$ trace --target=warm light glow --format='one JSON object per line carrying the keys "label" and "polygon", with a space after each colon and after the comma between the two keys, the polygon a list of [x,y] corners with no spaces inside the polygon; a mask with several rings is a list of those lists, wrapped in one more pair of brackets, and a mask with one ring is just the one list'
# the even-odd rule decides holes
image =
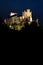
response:
{"label": "warm light glow", "polygon": [[30,9],[28,9],[22,13],[22,17],[23,16],[26,18],[31,16],[32,15],[32,11],[31,13]]}
{"label": "warm light glow", "polygon": [[15,28],[11,25],[9,25],[10,30],[11,29],[13,29]]}
{"label": "warm light glow", "polygon": [[12,12],[11,11],[10,16],[13,16],[17,14],[17,13]]}

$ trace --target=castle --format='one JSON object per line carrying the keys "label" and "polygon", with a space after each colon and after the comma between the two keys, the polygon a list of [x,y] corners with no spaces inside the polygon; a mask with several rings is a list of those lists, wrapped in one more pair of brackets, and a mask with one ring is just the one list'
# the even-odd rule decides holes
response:
{"label": "castle", "polygon": [[16,23],[17,24],[22,23],[20,22],[25,22],[23,21],[27,19],[29,24],[32,22],[32,11],[31,13],[30,9],[28,9],[23,11],[21,16],[17,16],[17,13],[11,12],[9,16],[10,16],[10,18],[4,19],[4,22],[9,25],[12,24]]}
{"label": "castle", "polygon": [[18,16],[18,14],[13,12],[10,12],[9,17],[10,18],[4,19],[4,23],[8,25],[10,29],[14,29],[19,31],[23,28],[26,26],[24,25],[28,23],[28,25],[29,25],[34,22],[38,23],[37,24],[37,26],[39,26],[38,19],[34,20],[32,18],[32,11],[31,13],[30,9],[25,10],[23,11],[21,16]]}

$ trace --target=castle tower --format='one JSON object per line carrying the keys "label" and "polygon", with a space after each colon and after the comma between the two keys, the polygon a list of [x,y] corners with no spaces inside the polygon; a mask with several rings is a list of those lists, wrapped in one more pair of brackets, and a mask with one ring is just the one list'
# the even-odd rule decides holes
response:
{"label": "castle tower", "polygon": [[32,11],[31,13],[30,9],[28,9],[22,13],[22,17],[24,17],[24,19],[28,19],[29,23],[33,22],[32,21]]}

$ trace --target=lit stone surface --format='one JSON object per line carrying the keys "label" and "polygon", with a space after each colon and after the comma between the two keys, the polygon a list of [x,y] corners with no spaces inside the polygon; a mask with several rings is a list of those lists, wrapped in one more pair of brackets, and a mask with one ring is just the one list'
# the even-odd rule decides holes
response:
{"label": "lit stone surface", "polygon": [[17,13],[11,12],[10,15],[11,16],[17,15]]}
{"label": "lit stone surface", "polygon": [[8,24],[12,24],[17,23],[17,24],[21,22],[22,21],[27,18],[28,20],[28,21],[32,22],[32,11],[31,13],[30,9],[25,10],[27,11],[22,12],[22,16],[18,17],[17,15],[14,15],[18,13],[14,13],[12,12],[11,11],[10,16],[13,16],[9,18],[4,20],[5,23]]}

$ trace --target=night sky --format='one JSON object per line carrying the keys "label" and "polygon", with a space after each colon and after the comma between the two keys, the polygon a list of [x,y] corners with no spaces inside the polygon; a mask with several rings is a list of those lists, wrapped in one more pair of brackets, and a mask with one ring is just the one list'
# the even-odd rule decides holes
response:
{"label": "night sky", "polygon": [[33,19],[39,18],[41,25],[43,25],[43,0],[0,0],[0,17],[6,18],[7,17],[9,12],[12,11],[19,13],[19,14],[23,11],[28,8],[30,8],[33,13]]}

